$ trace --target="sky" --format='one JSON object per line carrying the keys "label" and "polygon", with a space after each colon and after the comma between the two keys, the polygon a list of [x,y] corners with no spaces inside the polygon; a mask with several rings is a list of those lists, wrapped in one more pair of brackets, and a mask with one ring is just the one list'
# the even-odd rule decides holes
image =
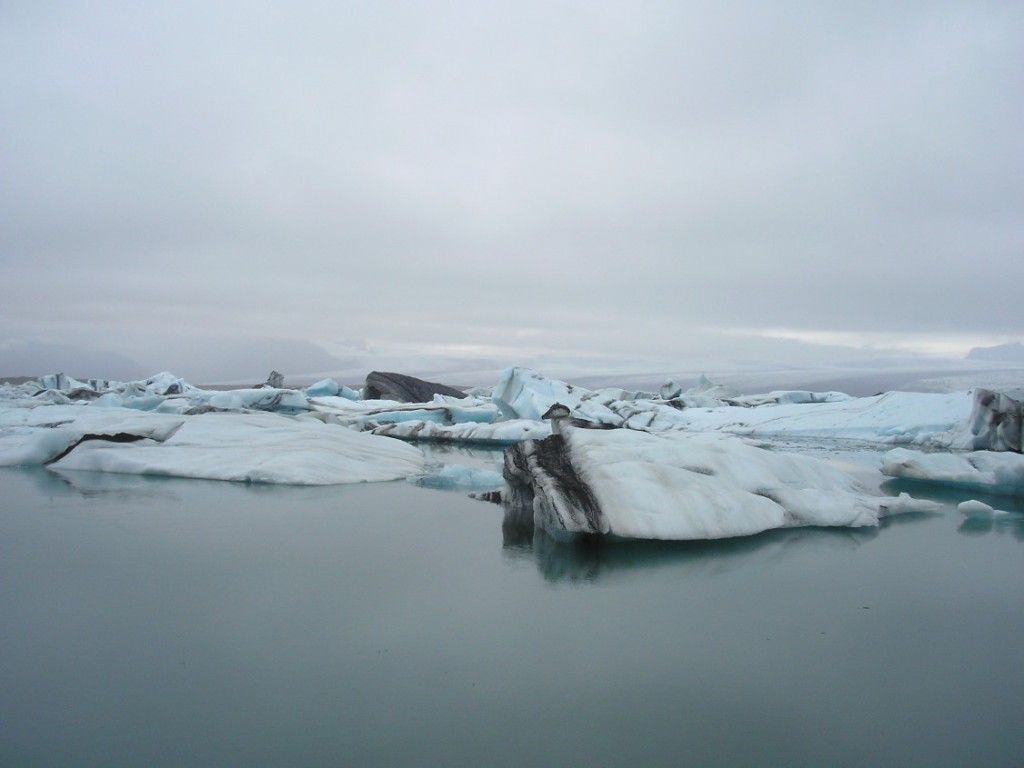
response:
{"label": "sky", "polygon": [[1024,5],[1018,2],[603,2],[233,2],[11,2],[0,4],[0,370],[64,362],[96,377],[129,367],[227,377],[278,367],[302,368],[373,353],[481,358],[499,363],[559,355],[608,360],[832,360],[890,354],[963,356],[971,347],[1024,340]]}

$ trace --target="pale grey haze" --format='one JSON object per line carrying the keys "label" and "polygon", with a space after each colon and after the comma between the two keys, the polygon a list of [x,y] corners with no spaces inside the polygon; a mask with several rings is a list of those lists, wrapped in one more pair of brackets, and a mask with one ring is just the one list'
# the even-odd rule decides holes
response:
{"label": "pale grey haze", "polygon": [[169,369],[193,378],[252,376],[274,367],[313,371],[416,359],[463,360],[484,370],[523,361],[572,360],[642,366],[831,362],[899,354],[963,356],[970,348],[1024,339],[1024,97],[1024,5],[1019,2],[493,2],[12,2],[0,6],[0,374],[41,373],[40,366],[102,377]]}

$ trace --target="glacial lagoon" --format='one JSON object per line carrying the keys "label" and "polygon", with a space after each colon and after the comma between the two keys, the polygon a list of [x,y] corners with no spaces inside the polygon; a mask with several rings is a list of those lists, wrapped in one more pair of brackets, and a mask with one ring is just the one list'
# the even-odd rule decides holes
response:
{"label": "glacial lagoon", "polygon": [[[38,469],[2,469],[0,523],[0,764],[7,766],[485,766],[558,765],[1017,766],[1024,751],[1020,714],[1024,709],[1024,514],[968,520],[955,507],[966,495],[930,495],[944,504],[939,514],[898,516],[866,529],[793,529],[716,542],[557,544],[542,533],[504,525],[501,506],[404,482],[317,487],[293,487]],[[998,508],[1020,509],[1008,498]]]}

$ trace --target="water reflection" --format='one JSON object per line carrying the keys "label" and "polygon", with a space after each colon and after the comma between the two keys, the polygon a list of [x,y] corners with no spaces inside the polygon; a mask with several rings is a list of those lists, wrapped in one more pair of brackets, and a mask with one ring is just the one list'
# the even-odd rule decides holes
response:
{"label": "water reflection", "polygon": [[973,500],[981,501],[995,508],[1011,512],[1024,513],[1024,497],[995,494],[979,489],[962,488],[917,480],[899,479],[894,478],[883,482],[881,487],[884,492],[895,496],[904,491],[914,497],[936,501],[945,504],[956,505],[964,501]]}
{"label": "water reflection", "polygon": [[1024,542],[1024,514],[1018,513],[1010,513],[988,517],[966,517],[957,530],[962,534],[970,536],[978,536],[992,533],[999,534],[1009,534],[1018,541]]}
{"label": "water reflection", "polygon": [[901,492],[906,492],[916,497],[932,500],[955,507],[962,502],[972,500],[980,501],[998,511],[989,516],[965,516],[958,528],[959,533],[969,536],[978,536],[992,533],[999,534],[1009,534],[1016,540],[1024,542],[1024,498],[1017,496],[998,495],[978,490],[961,488],[920,481],[901,479],[893,479],[882,484],[882,489],[886,492],[895,495]]}
{"label": "water reflection", "polygon": [[240,494],[244,497],[281,497],[281,501],[302,502],[335,497],[338,486],[306,486],[240,482],[153,475],[118,473],[38,467],[21,468],[2,468],[0,472],[9,473],[12,489],[28,480],[28,485],[41,495],[51,498],[72,497],[138,502],[158,500],[180,502],[190,495],[197,494],[201,497],[211,492],[233,494]]}
{"label": "water reflection", "polygon": [[61,470],[42,467],[0,468],[0,476],[8,495],[15,493],[17,488],[26,486],[39,495],[51,499],[66,497],[83,498],[115,498],[121,500],[156,498],[175,500],[179,498],[166,483],[159,483],[164,479],[137,475],[118,475],[102,472]]}
{"label": "water reflection", "polygon": [[[706,541],[630,541],[593,537],[581,538],[571,542],[556,541],[524,518],[522,511],[508,510],[503,521],[503,552],[508,559],[519,561],[533,561],[547,582],[573,584],[609,582],[666,569],[685,569],[688,576],[697,575],[711,577],[746,568],[762,568],[774,561],[781,561],[804,549],[818,554],[854,550],[879,536],[879,528],[800,528],[768,531],[758,535]],[[928,516],[914,515],[919,520]]]}
{"label": "water reflection", "polygon": [[52,497],[62,495],[75,495],[87,498],[105,498],[123,500],[180,500],[180,496],[176,493],[173,485],[164,478],[143,475],[117,474],[94,471],[53,469],[32,470],[34,483],[43,492]]}
{"label": "water reflection", "polygon": [[435,442],[422,442],[415,444],[424,454],[429,462],[445,464],[453,464],[492,469],[500,468],[503,463],[504,449],[472,445]]}

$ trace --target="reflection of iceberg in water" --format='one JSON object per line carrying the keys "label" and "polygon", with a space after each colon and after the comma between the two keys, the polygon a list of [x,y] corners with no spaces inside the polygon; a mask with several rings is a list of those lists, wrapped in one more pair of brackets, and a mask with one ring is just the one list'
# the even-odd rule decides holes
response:
{"label": "reflection of iceberg in water", "polygon": [[483,468],[500,470],[503,463],[504,448],[493,448],[459,444],[435,443],[423,443],[420,447],[428,462],[434,462],[446,464],[455,464]]}
{"label": "reflection of iceberg in water", "polygon": [[426,459],[423,475],[409,479],[415,484],[429,488],[462,492],[473,491],[478,492],[496,489],[504,485],[500,468],[503,461],[503,450],[460,445],[425,443],[420,447]]}
{"label": "reflection of iceberg in water", "polygon": [[975,500],[981,501],[996,508],[1014,512],[1024,513],[1024,497],[990,493],[983,490],[946,485],[920,480],[898,478],[887,480],[880,485],[884,492],[895,495],[905,491],[918,498],[927,499],[954,506],[964,501]]}
{"label": "reflection of iceberg in water", "polygon": [[966,517],[957,529],[959,533],[970,536],[978,536],[992,533],[1001,534],[1009,533],[1018,541],[1024,542],[1024,514],[1018,513],[1010,513],[991,517]]}
{"label": "reflection of iceberg in water", "polygon": [[[699,541],[610,540],[604,537],[585,537],[569,542],[557,541],[538,528],[519,510],[507,508],[503,525],[504,556],[514,560],[534,560],[544,579],[550,582],[607,582],[667,569],[685,570],[688,577],[711,578],[725,573],[748,568],[759,569],[774,561],[789,557],[804,549],[833,552],[855,549],[876,538],[879,528],[836,529],[832,528],[800,528],[775,530],[748,537]],[[901,520],[926,519],[926,515],[902,516]]]}
{"label": "reflection of iceberg in water", "polygon": [[174,491],[175,485],[170,479],[138,475],[127,475],[93,471],[60,470],[55,468],[24,467],[1,470],[5,472],[17,473],[19,477],[28,479],[31,485],[41,494],[50,498],[73,496],[88,498],[106,497],[124,500],[141,499],[177,499],[178,495]]}
{"label": "reflection of iceberg in water", "polygon": [[882,484],[882,489],[890,493],[908,492],[919,498],[927,498],[938,502],[955,506],[968,501],[979,501],[999,511],[991,516],[966,515],[957,530],[961,533],[970,536],[977,536],[993,533],[1001,534],[1008,533],[1020,541],[1024,541],[1024,497],[986,493],[978,489],[960,488],[921,481],[902,479],[892,479]]}
{"label": "reflection of iceberg in water", "polygon": [[303,486],[262,483],[224,483],[220,481],[156,475],[140,475],[83,470],[70,470],[53,467],[43,468],[27,467],[0,471],[17,473],[21,477],[27,476],[38,492],[49,497],[71,496],[138,501],[171,500],[177,502],[186,502],[194,496],[205,499],[211,492],[224,499],[244,502],[256,496],[263,498],[271,496],[288,503],[336,499],[347,486]]}

